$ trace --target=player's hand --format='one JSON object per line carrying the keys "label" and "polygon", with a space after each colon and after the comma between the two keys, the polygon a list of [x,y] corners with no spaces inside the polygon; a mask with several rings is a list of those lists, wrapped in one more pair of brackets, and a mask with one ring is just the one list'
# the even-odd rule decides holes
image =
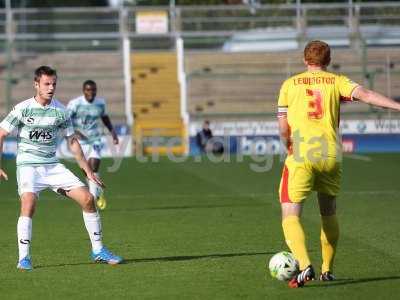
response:
{"label": "player's hand", "polygon": [[288,155],[292,155],[293,153],[293,144],[291,139],[289,138],[287,141],[287,146],[286,144],[287,150]]}
{"label": "player's hand", "polygon": [[76,137],[81,140],[87,140],[88,138],[81,132],[77,130],[75,132]]}
{"label": "player's hand", "polygon": [[7,180],[8,180],[8,175],[2,170],[4,169],[0,169],[0,180],[4,180],[2,179]]}
{"label": "player's hand", "polygon": [[87,176],[88,179],[94,182],[100,186],[100,187],[104,189],[105,187],[105,186],[101,179],[99,178],[90,170],[89,172],[86,172]]}

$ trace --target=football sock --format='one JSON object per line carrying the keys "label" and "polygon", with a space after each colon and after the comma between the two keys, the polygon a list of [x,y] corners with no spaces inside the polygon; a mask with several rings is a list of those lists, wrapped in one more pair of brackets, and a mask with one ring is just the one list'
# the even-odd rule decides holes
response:
{"label": "football sock", "polygon": [[321,228],[321,233],[320,240],[321,238],[322,261],[322,273],[329,271],[332,271],[332,267],[336,250],[336,248],[339,236],[339,228],[337,220],[336,215],[330,216],[321,216],[322,225]]}
{"label": "football sock", "polygon": [[[90,193],[92,194],[96,201],[99,198],[102,192],[102,188],[97,184],[93,181],[91,180],[87,180],[89,188]],[[100,178],[99,173],[93,173],[99,178]]]}
{"label": "football sock", "polygon": [[29,255],[30,246],[32,234],[32,219],[29,217],[24,216],[20,216],[18,220],[17,227],[18,246],[19,254],[19,261]]}
{"label": "football sock", "polygon": [[98,212],[90,213],[84,212],[83,210],[83,217],[85,225],[86,228],[89,235],[92,246],[92,249],[94,253],[98,253],[101,249],[103,247],[102,238],[102,233],[100,216],[99,216]]}
{"label": "football sock", "polygon": [[295,216],[289,216],[282,220],[282,225],[286,242],[289,248],[299,263],[300,270],[305,270],[311,263],[307,251],[305,241],[305,236],[299,217]]}

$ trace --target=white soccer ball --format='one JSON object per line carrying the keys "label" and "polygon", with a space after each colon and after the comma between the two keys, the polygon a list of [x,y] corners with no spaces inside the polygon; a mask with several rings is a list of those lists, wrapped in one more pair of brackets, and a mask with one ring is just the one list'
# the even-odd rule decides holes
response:
{"label": "white soccer ball", "polygon": [[270,273],[272,277],[282,281],[287,281],[291,279],[299,272],[299,268],[297,260],[294,257],[290,252],[283,251],[276,254],[270,259],[269,263],[269,267]]}

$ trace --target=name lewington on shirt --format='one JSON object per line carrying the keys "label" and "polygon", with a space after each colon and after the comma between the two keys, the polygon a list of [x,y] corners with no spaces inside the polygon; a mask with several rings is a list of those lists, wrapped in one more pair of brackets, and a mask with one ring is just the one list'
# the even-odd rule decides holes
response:
{"label": "name lewington on shirt", "polygon": [[293,79],[294,85],[301,85],[301,84],[305,85],[324,84],[335,84],[335,77],[299,77],[301,78],[297,78]]}

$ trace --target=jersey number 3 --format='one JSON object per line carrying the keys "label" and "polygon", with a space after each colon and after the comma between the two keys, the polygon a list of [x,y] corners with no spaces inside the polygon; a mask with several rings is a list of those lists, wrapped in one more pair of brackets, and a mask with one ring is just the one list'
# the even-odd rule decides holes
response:
{"label": "jersey number 3", "polygon": [[322,118],[324,114],[323,105],[323,100],[322,95],[320,90],[316,90],[306,89],[307,96],[312,97],[314,97],[308,103],[308,107],[313,110],[308,112],[308,117],[311,119],[320,119]]}

